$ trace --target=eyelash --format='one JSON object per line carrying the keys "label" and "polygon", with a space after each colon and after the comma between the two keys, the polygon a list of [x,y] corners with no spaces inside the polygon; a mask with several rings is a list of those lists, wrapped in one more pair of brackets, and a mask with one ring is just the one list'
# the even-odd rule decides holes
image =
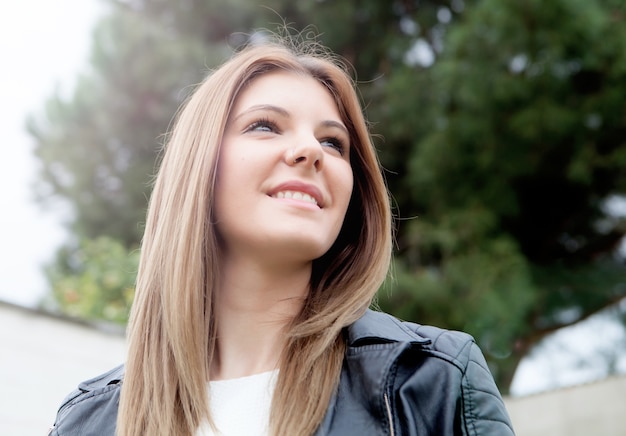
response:
{"label": "eyelash", "polygon": [[250,132],[261,127],[269,128],[271,132],[279,132],[279,130],[275,122],[272,121],[267,118],[262,118],[258,120],[249,125],[245,130],[245,132]]}
{"label": "eyelash", "polygon": [[330,147],[331,147],[336,150],[343,156],[345,151],[345,149],[344,142],[340,139],[336,137],[329,137],[320,141],[322,144],[326,142],[331,143]]}
{"label": "eyelash", "polygon": [[[267,118],[262,118],[256,121],[255,121],[248,126],[245,130],[245,132],[251,132],[257,129],[262,128],[267,128],[270,132],[275,133],[280,133],[280,129],[278,127],[276,123]],[[320,140],[320,144],[329,143],[329,148],[330,147],[336,150],[343,156],[345,152],[345,148],[344,141],[336,137],[331,136]]]}

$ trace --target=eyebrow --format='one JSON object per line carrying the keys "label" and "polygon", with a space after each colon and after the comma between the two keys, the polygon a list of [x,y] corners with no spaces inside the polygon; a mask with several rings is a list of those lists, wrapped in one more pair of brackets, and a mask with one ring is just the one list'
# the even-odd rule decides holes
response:
{"label": "eyebrow", "polygon": [[234,121],[239,119],[247,114],[259,111],[267,111],[274,112],[284,117],[290,117],[290,113],[283,108],[274,105],[264,104],[255,105],[248,108],[244,111],[237,115],[234,119]]}
{"label": "eyebrow", "polygon": [[[291,114],[285,109],[281,107],[273,105],[267,104],[262,104],[258,105],[255,105],[248,108],[236,116],[233,120],[233,122],[244,116],[250,113],[261,111],[266,111],[273,112],[283,117],[290,118]],[[321,122],[321,126],[332,128],[337,128],[343,131],[346,135],[350,136],[348,131],[344,124],[340,122],[333,120],[325,120]]]}
{"label": "eyebrow", "polygon": [[333,120],[326,120],[322,122],[322,126],[333,128],[331,127],[337,128],[341,130],[349,137],[350,137],[349,131],[347,129],[344,124]]}

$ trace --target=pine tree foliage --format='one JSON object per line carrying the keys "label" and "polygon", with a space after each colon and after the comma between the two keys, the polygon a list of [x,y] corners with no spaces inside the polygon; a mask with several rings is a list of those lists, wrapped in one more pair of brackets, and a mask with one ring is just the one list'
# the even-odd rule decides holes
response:
{"label": "pine tree foliage", "polygon": [[[490,354],[500,385],[507,386],[521,357],[546,334],[581,320],[626,297],[626,265],[616,250],[626,231],[625,221],[607,214],[606,201],[626,192],[626,98],[626,42],[624,5],[603,1],[503,2],[484,0],[470,7],[448,33],[443,51],[429,72],[429,108],[427,118],[430,127],[414,139],[406,156],[407,169],[401,182],[408,194],[404,208],[419,218],[405,222],[399,235],[398,282],[388,306],[410,316],[471,331]],[[410,127],[410,112],[395,112],[399,122]]]}

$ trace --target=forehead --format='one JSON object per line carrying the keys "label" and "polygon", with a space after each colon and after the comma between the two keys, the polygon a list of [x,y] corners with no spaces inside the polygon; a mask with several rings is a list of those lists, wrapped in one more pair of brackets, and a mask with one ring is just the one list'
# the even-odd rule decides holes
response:
{"label": "forehead", "polygon": [[232,112],[235,114],[247,107],[259,104],[276,103],[291,104],[299,107],[323,105],[326,111],[330,111],[339,119],[339,112],[336,102],[328,88],[319,81],[308,74],[283,70],[275,70],[255,77],[243,88],[236,98]]}

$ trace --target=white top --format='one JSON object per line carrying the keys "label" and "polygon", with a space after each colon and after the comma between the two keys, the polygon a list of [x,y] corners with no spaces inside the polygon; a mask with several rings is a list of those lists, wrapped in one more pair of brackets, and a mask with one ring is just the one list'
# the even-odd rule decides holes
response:
{"label": "white top", "polygon": [[195,436],[244,436],[269,435],[269,417],[271,402],[277,379],[278,370],[266,372],[239,378],[209,382],[210,409],[211,415],[218,429],[218,433],[214,433],[207,423],[202,423]]}

